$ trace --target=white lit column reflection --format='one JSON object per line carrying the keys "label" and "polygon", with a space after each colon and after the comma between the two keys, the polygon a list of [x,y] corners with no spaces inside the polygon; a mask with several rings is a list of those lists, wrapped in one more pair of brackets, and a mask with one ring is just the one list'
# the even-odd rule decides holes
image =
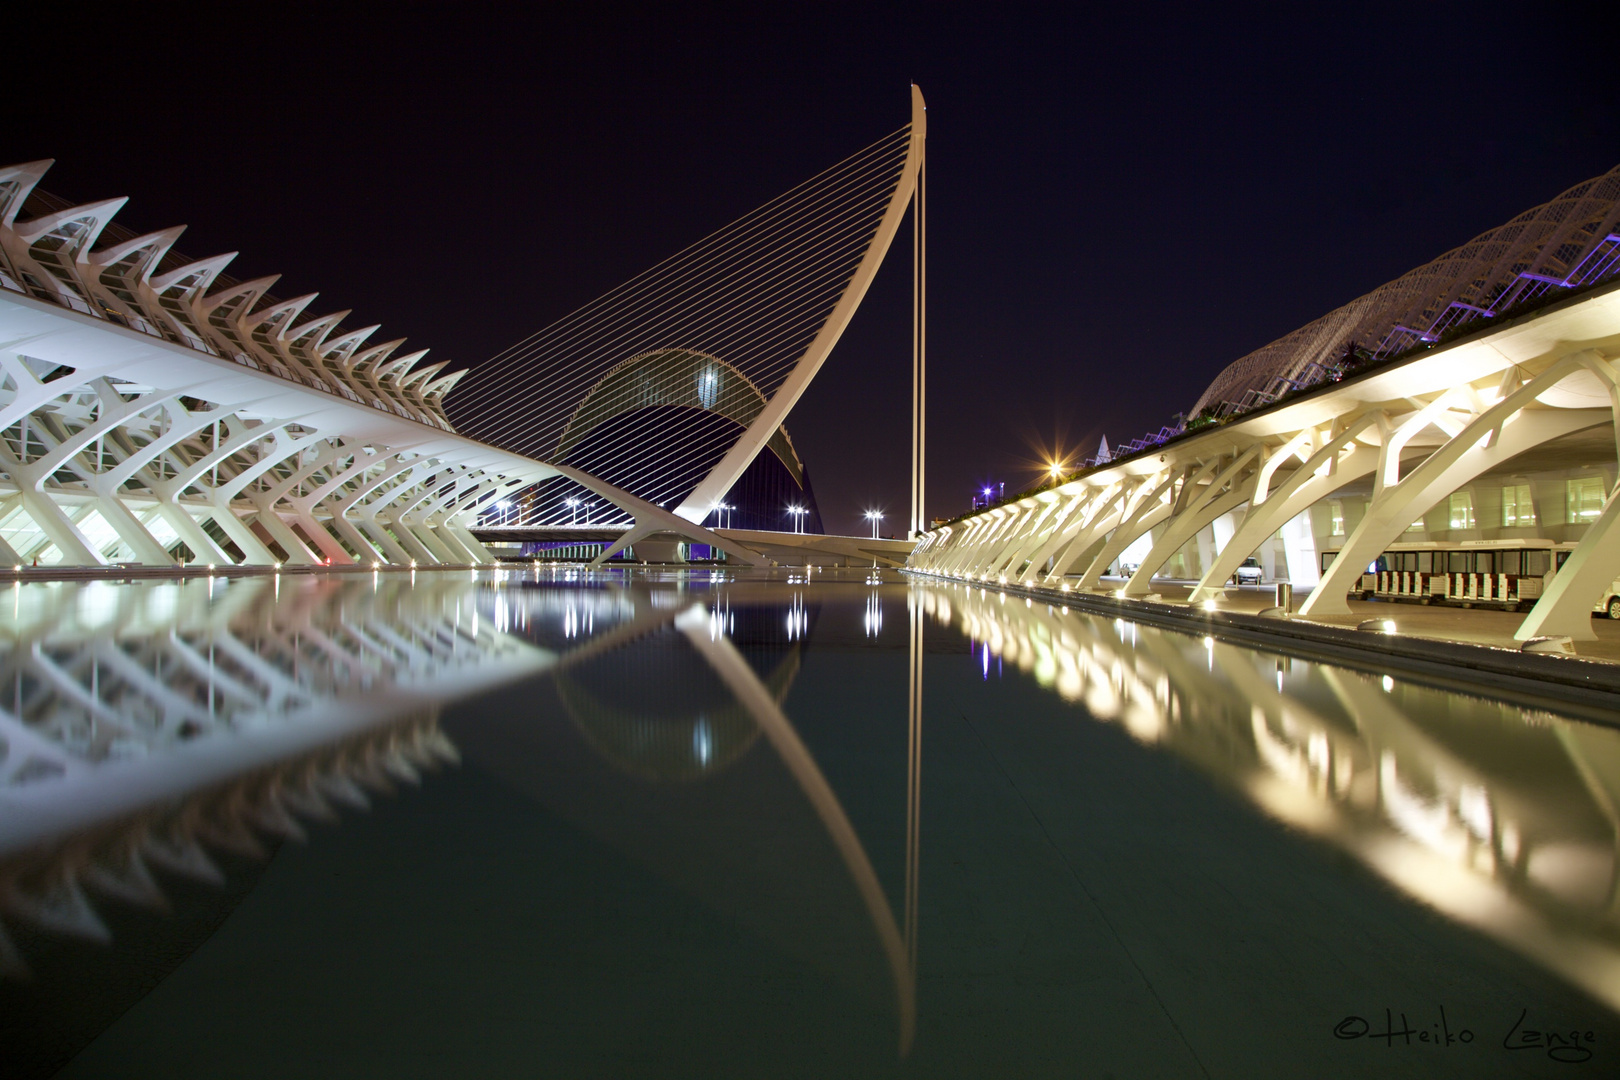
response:
{"label": "white lit column reflection", "polygon": [[875,591],[868,596],[863,613],[863,627],[866,637],[871,638],[877,637],[881,633],[882,627],[882,606],[879,594]]}
{"label": "white lit column reflection", "polygon": [[1419,687],[1391,677],[1278,656],[1220,641],[1072,612],[1062,605],[1006,604],[1002,597],[954,587],[923,587],[922,600],[930,614],[956,626],[989,653],[1084,709],[1087,719],[1116,724],[1142,744],[1161,746],[1220,776],[1265,814],[1345,851],[1410,896],[1499,941],[1620,1009],[1620,812],[1620,731],[1505,703]]}
{"label": "white lit column reflection", "polygon": [[908,960],[912,971],[916,971],[918,944],[917,896],[919,887],[920,853],[920,816],[924,611],[922,600],[914,589],[908,592],[909,639],[907,827],[907,842],[904,929]]}

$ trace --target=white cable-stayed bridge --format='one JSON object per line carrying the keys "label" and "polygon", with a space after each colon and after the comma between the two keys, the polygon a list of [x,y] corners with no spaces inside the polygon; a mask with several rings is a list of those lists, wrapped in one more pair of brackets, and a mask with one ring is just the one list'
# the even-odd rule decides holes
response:
{"label": "white cable-stayed bridge", "polygon": [[[49,160],[0,169],[0,568],[211,565],[216,566],[467,566],[495,561],[482,537],[511,524],[548,531],[584,525],[617,530],[594,554],[598,564],[634,546],[640,559],[673,559],[689,543],[745,565],[781,560],[823,541],[809,474],[783,422],[837,343],[920,193],[925,127],[922,95],[913,86],[910,122],[471,371],[449,371],[395,340],[373,345],[378,326],[346,327],[349,311],[307,317],[316,294],[286,300],[273,295],[274,276],[241,282],[224,275],[234,254],[194,260],[176,251],[183,226],[141,235],[114,223],[125,199],[71,205],[38,189]],[[910,543],[835,537],[824,553],[843,560],[898,562]]]}

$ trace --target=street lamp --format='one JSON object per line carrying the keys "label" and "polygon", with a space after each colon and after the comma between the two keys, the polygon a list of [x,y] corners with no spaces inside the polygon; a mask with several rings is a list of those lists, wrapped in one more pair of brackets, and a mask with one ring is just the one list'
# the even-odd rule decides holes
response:
{"label": "street lamp", "polygon": [[571,524],[577,524],[577,510],[580,500],[575,497],[568,497],[565,501],[571,512]]}
{"label": "street lamp", "polygon": [[510,500],[502,499],[496,503],[496,507],[501,511],[501,524],[507,524],[507,512],[510,508],[512,504]]}
{"label": "street lamp", "polygon": [[795,533],[802,533],[802,525],[803,515],[808,512],[805,508],[794,505],[790,505],[787,512],[795,517]]}
{"label": "street lamp", "polygon": [[878,523],[884,516],[881,512],[873,510],[867,510],[864,515],[872,524],[872,539],[878,539]]}

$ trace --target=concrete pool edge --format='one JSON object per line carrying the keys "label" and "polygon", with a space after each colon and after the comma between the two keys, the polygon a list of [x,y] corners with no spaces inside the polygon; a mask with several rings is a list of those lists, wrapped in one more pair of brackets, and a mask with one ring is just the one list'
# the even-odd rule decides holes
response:
{"label": "concrete pool edge", "polygon": [[1505,698],[1534,708],[1553,709],[1611,727],[1620,727],[1620,664],[1568,655],[1523,652],[1488,645],[1365,631],[1294,618],[1279,618],[1088,593],[1067,592],[1033,585],[976,583],[909,569],[900,571],[911,579],[987,590],[1072,608],[1080,611],[1250,645],[1304,659],[1332,663],[1378,674],[1396,674],[1452,691]]}

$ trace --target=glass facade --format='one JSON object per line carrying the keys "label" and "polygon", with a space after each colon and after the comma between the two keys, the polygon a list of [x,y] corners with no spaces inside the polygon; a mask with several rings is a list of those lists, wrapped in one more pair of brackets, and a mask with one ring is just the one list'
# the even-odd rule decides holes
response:
{"label": "glass facade", "polygon": [[1569,524],[1589,523],[1600,514],[1605,498],[1605,492],[1602,478],[1593,476],[1570,479],[1566,481],[1566,493]]}
{"label": "glass facade", "polygon": [[1461,491],[1451,494],[1449,501],[1449,527],[1454,530],[1459,529],[1473,529],[1475,525],[1475,519],[1471,493],[1467,491]]}
{"label": "glass facade", "polygon": [[1532,526],[1537,522],[1529,483],[1504,485],[1502,489],[1502,527]]}

